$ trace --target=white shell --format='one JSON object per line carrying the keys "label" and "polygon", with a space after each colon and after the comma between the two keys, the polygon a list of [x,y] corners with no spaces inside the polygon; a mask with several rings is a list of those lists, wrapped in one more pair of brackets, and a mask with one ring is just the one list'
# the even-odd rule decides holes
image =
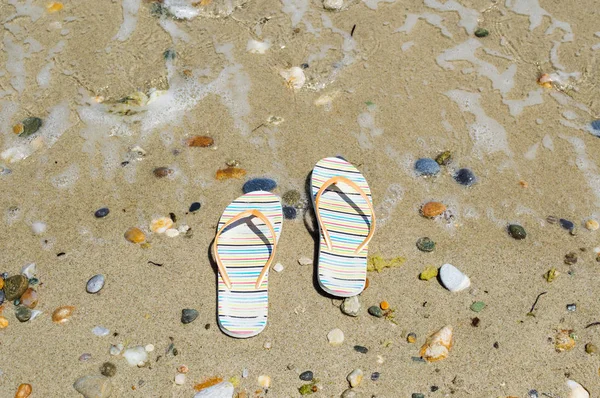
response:
{"label": "white shell", "polygon": [[180,385],[181,385],[185,384],[186,376],[185,374],[180,373],[176,375],[174,380],[175,384]]}
{"label": "white shell", "polygon": [[222,382],[220,383],[202,390],[195,394],[193,398],[232,398],[234,391],[234,386],[229,382]]}
{"label": "white shell", "polygon": [[123,348],[123,344],[120,344],[120,343],[116,345],[111,345],[110,350],[109,348],[109,353],[114,356],[118,355],[122,352]]}
{"label": "white shell", "polygon": [[363,378],[364,374],[362,370],[360,369],[354,369],[349,375],[348,373],[347,379],[350,384],[351,387],[353,388],[359,385],[361,382]]}
{"label": "white shell", "polygon": [[102,337],[107,336],[110,332],[110,330],[104,327],[100,326],[97,326],[92,329],[92,333],[97,336]]}
{"label": "white shell", "polygon": [[271,377],[267,375],[260,375],[257,380],[258,380],[258,384],[263,388],[267,389],[270,387],[271,383]]}
{"label": "white shell", "polygon": [[135,346],[124,351],[123,356],[126,359],[130,366],[137,366],[141,363],[145,363],[148,358],[147,352],[143,346]]}
{"label": "white shell", "polygon": [[280,263],[278,263],[274,265],[273,268],[274,271],[279,272],[283,271],[284,268],[282,264]]}
{"label": "white shell", "polygon": [[306,79],[304,72],[300,67],[295,66],[285,70],[280,71],[280,75],[285,79],[289,86],[296,90],[300,89],[305,85]]}
{"label": "white shell", "polygon": [[323,7],[328,10],[333,10],[337,11],[343,8],[343,0],[324,0],[323,3]]}
{"label": "white shell", "polygon": [[179,230],[174,228],[170,228],[165,231],[165,234],[166,236],[171,238],[176,237],[180,234]]}
{"label": "white shell", "polygon": [[448,290],[452,292],[456,292],[461,291],[467,289],[470,285],[470,279],[464,274],[454,266],[450,264],[444,264],[440,269],[439,275],[442,283]]}
{"label": "white shell", "polygon": [[247,44],[247,46],[246,51],[255,54],[264,54],[271,46],[270,42],[268,40],[264,42],[262,42],[252,39],[250,39]]}
{"label": "white shell", "polygon": [[31,227],[33,232],[38,235],[43,233],[45,232],[47,228],[47,224],[43,222],[39,221],[32,223]]}
{"label": "white shell", "polygon": [[342,344],[344,340],[344,335],[343,331],[337,328],[332,330],[328,333],[327,337],[329,344],[333,346],[337,346]]}
{"label": "white shell", "polygon": [[589,398],[590,396],[589,392],[581,385],[578,383],[572,380],[567,380],[566,384],[570,391],[568,398]]}
{"label": "white shell", "polygon": [[310,265],[314,264],[313,263],[313,260],[305,256],[298,259],[298,263],[303,266]]}
{"label": "white shell", "polygon": [[21,274],[25,276],[29,279],[33,278],[35,276],[37,269],[36,270],[36,265],[35,263],[31,263],[26,265],[21,269]]}

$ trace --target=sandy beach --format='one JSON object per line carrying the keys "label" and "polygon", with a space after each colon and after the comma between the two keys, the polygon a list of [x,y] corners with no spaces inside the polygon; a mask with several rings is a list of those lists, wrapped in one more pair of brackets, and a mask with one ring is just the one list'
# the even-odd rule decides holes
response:
{"label": "sandy beach", "polygon": [[[31,385],[31,397],[82,397],[72,385],[83,376],[100,376],[103,364],[110,361],[117,369],[107,379],[114,397],[193,397],[203,382],[219,379],[235,385],[234,397],[299,397],[301,387],[308,384],[314,397],[392,398],[397,397],[571,398],[567,379],[579,383],[595,398],[600,392],[600,327],[600,237],[589,220],[600,220],[600,31],[596,1],[520,0],[326,1],[328,10],[320,0],[162,0],[67,1],[7,0],[0,3],[2,46],[0,53],[0,245],[3,279],[24,273],[39,302],[23,312],[35,318],[20,322],[14,299],[2,303],[0,338],[0,398],[13,398],[21,384]],[[248,339],[234,339],[221,332],[217,323],[217,271],[209,251],[222,212],[252,178],[269,178],[277,183],[272,192],[282,197],[293,189],[301,194],[294,219],[285,218],[275,260],[284,270],[270,272],[268,324],[262,334]],[[342,301],[321,291],[316,276],[317,239],[308,183],[311,170],[321,158],[340,155],[360,169],[370,185],[378,226],[367,253],[388,260],[403,257],[402,265],[368,273],[369,286],[361,293],[358,317],[341,312]],[[453,326],[453,345],[447,358],[433,363],[422,359],[420,351],[428,336],[448,325]],[[428,266],[437,269],[449,262],[471,279],[468,289],[452,293],[435,277],[425,281],[418,277]],[[420,176],[414,162],[448,150],[452,158],[430,177]],[[137,345],[147,350],[143,366],[130,365],[122,352]],[[161,217],[171,218],[178,237],[152,231],[151,222]],[[423,218],[422,205],[439,201],[448,209],[442,216]],[[86,293],[86,282],[97,273],[105,276],[104,285],[98,293]],[[145,233],[145,243],[130,243],[123,234],[133,226]],[[54,310],[71,305],[74,312],[62,323],[53,322]],[[455,178],[461,168],[476,175],[472,186],[461,185]],[[384,301],[393,309],[379,319],[366,310]],[[332,347],[326,335],[337,327],[344,333],[344,343]],[[347,377],[356,368],[365,373],[361,384],[351,389]],[[422,252],[415,243],[425,236],[436,242],[434,251]],[[187,325],[181,322],[182,309],[197,309],[198,317]],[[211,137],[212,146],[190,147],[190,137]],[[216,178],[231,165],[246,171],[230,178]],[[515,240],[508,225],[522,225],[527,237]],[[181,385],[174,382],[182,364],[189,368]],[[557,335],[564,331],[568,347],[561,351]],[[300,372],[313,371],[314,381],[300,380]],[[260,385],[258,376],[270,376],[269,388]],[[94,216],[101,207],[110,209],[105,217]],[[124,350],[112,356],[111,345]],[[300,265],[303,256],[313,264]],[[195,201],[201,209],[189,211]]]}

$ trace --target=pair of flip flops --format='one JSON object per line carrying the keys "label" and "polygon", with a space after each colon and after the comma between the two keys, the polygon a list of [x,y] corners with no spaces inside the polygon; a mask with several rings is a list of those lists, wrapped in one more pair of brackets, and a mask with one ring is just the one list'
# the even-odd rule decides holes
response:
{"label": "pair of flip flops", "polygon": [[[238,338],[248,338],[258,334],[266,327],[268,311],[268,284],[269,268],[273,261],[283,222],[281,201],[277,195],[263,191],[254,191],[237,198],[224,211],[219,221],[212,251],[218,270],[218,322],[221,329],[227,335]],[[369,187],[364,177],[356,167],[338,156],[320,160],[313,169],[311,183],[312,199],[320,232],[318,264],[318,279],[320,286],[325,292],[338,297],[350,297],[361,293],[365,288],[368,244],[375,230],[375,215]]]}

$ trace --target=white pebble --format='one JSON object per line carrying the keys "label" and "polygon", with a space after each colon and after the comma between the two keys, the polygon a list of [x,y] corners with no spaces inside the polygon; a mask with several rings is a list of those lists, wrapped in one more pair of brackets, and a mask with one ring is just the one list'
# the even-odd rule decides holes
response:
{"label": "white pebble", "polygon": [[232,398],[234,391],[234,386],[229,382],[222,382],[215,385],[204,389],[195,394],[193,398]]}
{"label": "white pebble", "polygon": [[329,344],[333,346],[337,346],[342,344],[344,340],[344,335],[343,331],[337,328],[332,330],[328,333],[327,337]]}
{"label": "white pebble", "polygon": [[34,320],[37,317],[41,314],[42,314],[42,311],[38,310],[32,310],[31,312],[31,316],[29,320],[30,321]]}
{"label": "white pebble", "polygon": [[47,229],[47,224],[43,222],[39,221],[38,222],[34,222],[31,227],[33,232],[33,233],[38,235],[44,233]]}
{"label": "white pebble", "polygon": [[262,375],[258,377],[258,384],[263,388],[267,389],[270,387],[271,383],[271,377],[267,375]]}
{"label": "white pebble", "polygon": [[36,265],[35,263],[31,263],[26,265],[21,269],[21,274],[25,276],[29,279],[33,278],[35,276],[37,269],[36,270]]}
{"label": "white pebble", "polygon": [[143,346],[135,346],[124,351],[123,356],[126,359],[130,366],[139,366],[144,364],[148,358],[147,353]]}
{"label": "white pebble", "polygon": [[333,10],[337,11],[341,9],[343,6],[343,0],[324,0],[323,3],[323,7],[328,10]]}
{"label": "white pebble", "polygon": [[269,41],[262,42],[252,39],[250,39],[247,44],[247,46],[246,51],[255,54],[263,54],[269,49],[271,45]]}
{"label": "white pebble", "polygon": [[249,370],[246,368],[244,368],[242,372],[242,376],[243,378],[247,378],[249,374]]}
{"label": "white pebble", "polygon": [[273,270],[276,272],[279,272],[283,271],[284,267],[283,266],[281,263],[277,263],[273,266]]}
{"label": "white pebble", "polygon": [[298,263],[303,266],[309,265],[313,264],[313,260],[307,257],[304,256],[298,259]]}
{"label": "white pebble", "polygon": [[119,355],[122,351],[124,347],[122,343],[121,345],[120,343],[116,345],[111,345],[110,350],[109,349],[110,354],[114,356]]}
{"label": "white pebble", "polygon": [[176,237],[180,234],[179,230],[174,228],[170,228],[165,231],[165,235],[171,238]]}
{"label": "white pebble", "polygon": [[174,380],[176,385],[181,385],[185,384],[186,376],[185,374],[180,373],[176,375]]}
{"label": "white pebble", "polygon": [[464,274],[454,266],[450,264],[444,264],[440,269],[439,273],[441,282],[448,290],[452,292],[456,292],[461,291],[467,289],[470,285],[470,279]]}
{"label": "white pebble", "polygon": [[580,384],[579,383],[572,380],[567,380],[566,384],[569,389],[570,389],[570,393],[568,398],[589,398],[590,396],[589,392]]}
{"label": "white pebble", "polygon": [[363,371],[359,369],[354,369],[349,375],[348,373],[347,379],[350,384],[352,388],[356,387],[360,384],[362,380],[364,375]]}
{"label": "white pebble", "polygon": [[100,326],[97,326],[92,329],[92,333],[97,336],[99,337],[103,337],[108,335],[110,332],[110,330],[104,327]]}
{"label": "white pebble", "polygon": [[144,347],[144,348],[146,352],[152,352],[156,349],[155,348],[153,344],[149,344]]}
{"label": "white pebble", "polygon": [[272,345],[271,342],[267,341],[266,341],[263,346],[264,348],[268,350],[271,349]]}
{"label": "white pebble", "polygon": [[185,233],[191,228],[187,225],[182,225],[178,227],[178,231],[181,233]]}

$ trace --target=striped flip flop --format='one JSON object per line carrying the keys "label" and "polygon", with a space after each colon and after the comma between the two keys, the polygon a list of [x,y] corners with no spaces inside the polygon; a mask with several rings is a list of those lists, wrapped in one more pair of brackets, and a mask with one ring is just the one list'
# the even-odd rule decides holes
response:
{"label": "striped flip flop", "polygon": [[212,248],[213,257],[218,265],[218,322],[221,330],[230,337],[247,338],[258,334],[266,327],[268,310],[268,272],[276,251],[276,245],[281,232],[283,216],[281,203],[279,197],[267,191],[254,191],[237,198],[225,209],[218,223],[218,230]]}
{"label": "striped flip flop", "polygon": [[313,204],[320,231],[318,266],[318,280],[322,289],[329,294],[340,297],[350,297],[360,294],[365,286],[367,270],[367,246],[375,231],[375,214],[372,202],[370,189],[365,178],[356,167],[340,157],[331,157],[320,160],[313,169],[311,180]]}

